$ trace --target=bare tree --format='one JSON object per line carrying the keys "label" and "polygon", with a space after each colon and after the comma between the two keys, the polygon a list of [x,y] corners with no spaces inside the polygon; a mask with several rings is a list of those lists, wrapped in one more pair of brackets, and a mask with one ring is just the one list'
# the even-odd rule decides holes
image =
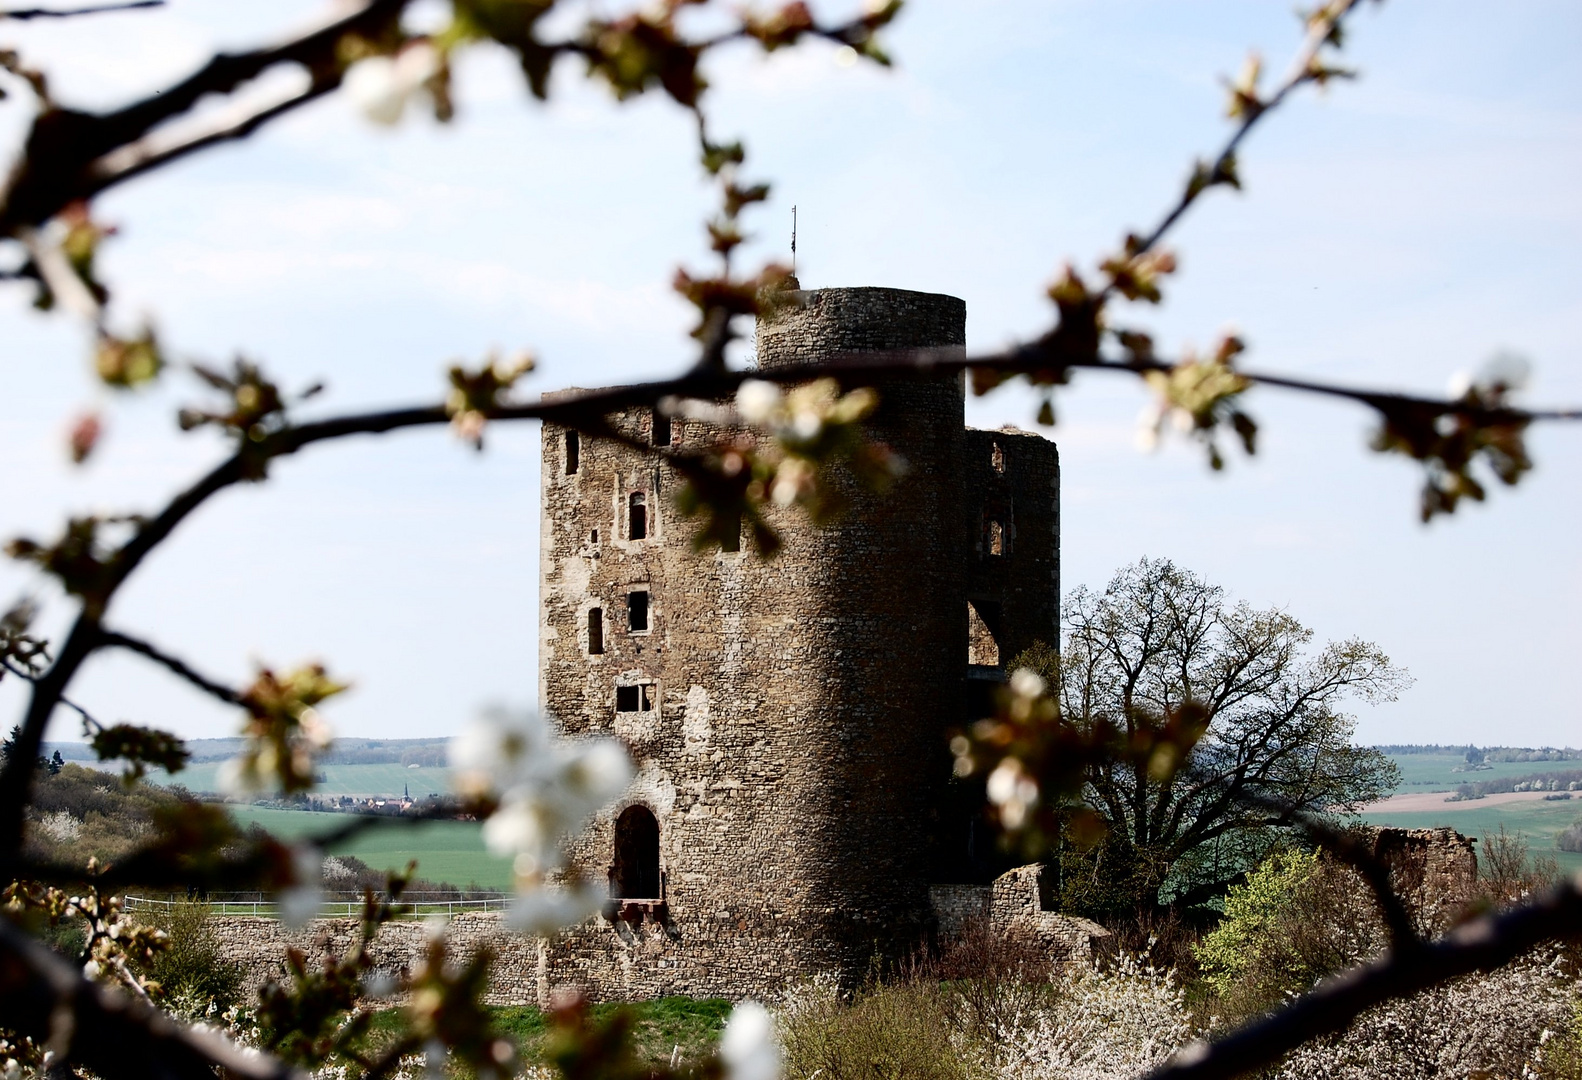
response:
{"label": "bare tree", "polygon": [[1356,640],[1330,643],[1311,656],[1303,654],[1313,635],[1288,613],[1229,604],[1222,589],[1166,560],[1146,560],[1120,570],[1101,594],[1081,588],[1063,605],[1069,620],[1058,678],[1062,719],[1084,732],[1114,729],[1127,744],[1174,724],[1199,732],[1180,762],[1161,757],[1095,760],[1087,772],[1082,801],[1102,817],[1110,833],[1109,856],[1146,869],[1137,876],[1135,903],[1151,907],[1168,881],[1173,901],[1190,906],[1218,894],[1296,825],[1296,814],[1351,810],[1394,789],[1399,773],[1383,753],[1352,745],[1353,720],[1338,710],[1349,695],[1370,701],[1391,700],[1407,679],[1376,646]]}

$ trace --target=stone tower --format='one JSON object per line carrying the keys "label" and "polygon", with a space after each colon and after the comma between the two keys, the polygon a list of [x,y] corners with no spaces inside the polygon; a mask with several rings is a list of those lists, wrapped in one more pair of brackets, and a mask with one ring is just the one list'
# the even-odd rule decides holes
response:
{"label": "stone tower", "polygon": [[[545,982],[578,984],[601,996],[770,993],[819,971],[859,976],[873,956],[896,957],[921,942],[934,928],[929,887],[975,877],[969,827],[948,813],[949,761],[944,735],[1002,674],[1002,662],[1036,639],[1056,641],[1058,582],[1058,457],[1053,444],[1033,434],[965,430],[962,380],[945,377],[887,385],[869,429],[910,463],[907,476],[882,498],[855,492],[852,510],[835,526],[814,529],[793,512],[774,520],[786,543],[771,561],[751,550],[692,552],[693,523],[676,517],[669,500],[680,480],[652,456],[544,424],[540,651],[542,704],[568,732],[611,732],[628,743],[640,772],[630,791],[574,845],[577,863],[611,882],[608,914],[546,945],[539,965]],[[965,347],[965,304],[952,297],[881,288],[811,290],[757,330],[759,363],[775,369],[877,349]],[[719,429],[644,409],[615,418],[625,432],[651,445],[705,446]]]}

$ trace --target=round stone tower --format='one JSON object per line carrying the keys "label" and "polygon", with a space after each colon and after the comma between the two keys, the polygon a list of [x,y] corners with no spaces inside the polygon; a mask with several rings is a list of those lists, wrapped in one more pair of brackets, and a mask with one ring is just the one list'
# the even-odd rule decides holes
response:
{"label": "round stone tower", "polygon": [[[893,959],[920,944],[932,927],[929,885],[960,879],[941,872],[943,790],[950,766],[944,731],[959,721],[970,671],[973,596],[1000,597],[996,574],[1016,570],[1038,592],[1057,539],[1048,519],[1054,446],[1034,436],[965,431],[962,380],[941,376],[885,384],[868,432],[906,458],[908,473],[882,496],[852,489],[849,513],[830,527],[814,527],[799,510],[771,511],[785,546],[770,560],[751,550],[694,552],[695,523],[678,518],[669,502],[680,478],[652,455],[544,424],[540,653],[542,703],[569,732],[612,732],[629,745],[640,772],[629,793],[578,840],[573,855],[584,872],[609,879],[612,898],[606,916],[543,945],[538,985],[573,983],[604,997],[769,993],[823,971],[860,979],[874,955]],[[758,361],[775,371],[875,350],[964,347],[965,304],[954,297],[875,288],[798,291],[757,329]],[[629,436],[650,444],[695,450],[715,442],[719,427],[640,409],[612,418]],[[1045,607],[1020,620],[1015,600],[979,603],[997,634],[1003,621],[1053,641]],[[1013,495],[990,491],[1022,475],[1030,486],[1020,503],[1025,535],[1014,549]],[[1047,446],[1049,464],[1018,470],[1023,441]],[[1039,561],[1030,575],[1009,564],[1013,549]],[[992,518],[992,556],[980,541]]]}

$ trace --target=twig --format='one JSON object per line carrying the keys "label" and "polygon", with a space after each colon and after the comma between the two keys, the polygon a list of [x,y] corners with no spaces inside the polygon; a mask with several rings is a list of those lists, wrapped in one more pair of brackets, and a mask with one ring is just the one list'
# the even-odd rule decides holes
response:
{"label": "twig", "polygon": [[1582,882],[1571,881],[1512,911],[1471,920],[1437,942],[1392,950],[1375,962],[1334,978],[1272,1015],[1239,1028],[1216,1040],[1191,1045],[1178,1052],[1166,1065],[1150,1074],[1148,1080],[1224,1080],[1268,1066],[1309,1040],[1341,1030],[1365,1010],[1386,1001],[1405,997],[1460,976],[1497,968],[1544,941],[1576,933],[1582,922]]}
{"label": "twig", "polygon": [[[1261,118],[1281,105],[1296,88],[1313,79],[1312,66],[1320,51],[1331,35],[1360,4],[1362,0],[1338,0],[1337,10],[1312,17],[1307,35],[1293,62],[1288,75],[1274,94],[1245,110],[1242,120],[1216,156],[1208,175],[1217,178],[1233,174],[1236,151]],[[1189,181],[1178,201],[1135,249],[1134,254],[1139,255],[1153,249],[1210,185]],[[1102,290],[1102,297],[1111,294],[1115,287],[1113,281]]]}
{"label": "twig", "polygon": [[104,646],[122,648],[143,656],[161,665],[199,689],[229,705],[241,705],[241,697],[235,690],[210,680],[198,673],[183,661],[160,650],[151,644],[116,631],[101,630],[100,643]]}

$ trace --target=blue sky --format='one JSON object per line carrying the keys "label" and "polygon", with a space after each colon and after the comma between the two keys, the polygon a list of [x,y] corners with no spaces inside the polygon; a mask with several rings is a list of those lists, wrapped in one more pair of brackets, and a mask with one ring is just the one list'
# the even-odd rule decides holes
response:
{"label": "blue sky", "polygon": [[[437,399],[448,361],[529,346],[542,358],[535,388],[602,384],[672,370],[688,360],[688,311],[667,285],[677,263],[705,267],[700,225],[712,198],[693,161],[687,118],[658,98],[619,107],[564,66],[548,107],[530,101],[505,55],[479,48],[460,61],[456,124],[413,117],[394,131],[372,127],[338,99],[99,200],[98,214],[122,227],[103,260],[120,319],[153,318],[177,355],[221,363],[240,351],[294,385],[328,379],[318,413]],[[1571,3],[1392,0],[1361,12],[1346,56],[1364,75],[1272,116],[1243,152],[1244,194],[1215,194],[1174,236],[1182,267],[1162,307],[1132,313],[1171,352],[1237,326],[1252,346],[1247,366],[1433,392],[1503,348],[1533,360],[1532,403],[1582,403],[1581,283],[1582,9]],[[989,349],[1049,325],[1043,288],[1064,259],[1086,266],[1167,206],[1191,162],[1224,138],[1222,78],[1255,46],[1278,73],[1298,38],[1286,3],[916,1],[889,37],[897,69],[842,68],[822,45],[765,60],[743,48],[710,61],[715,130],[747,139],[750,173],[775,183],[750,256],[785,257],[791,203],[800,207],[799,271],[806,287],[872,284],[954,293],[968,302],[970,346]],[[1582,644],[1582,427],[1535,430],[1536,471],[1518,487],[1426,528],[1416,521],[1416,467],[1366,450],[1371,417],[1351,407],[1259,390],[1247,402],[1264,429],[1259,456],[1213,476],[1190,445],[1140,455],[1132,443],[1143,394],[1131,381],[1089,375],[1060,395],[1065,582],[1097,586],[1139,555],[1173,557],[1255,605],[1282,605],[1325,638],[1357,635],[1379,642],[1417,681],[1396,703],[1357,710],[1363,740],[1582,744],[1582,710],[1568,677]],[[481,456],[437,430],[343,443],[278,464],[268,485],[224,493],[154,557],[116,604],[113,621],[239,683],[255,658],[280,665],[320,657],[357,686],[325,714],[346,735],[448,734],[486,702],[536,699],[537,430],[495,428]],[[51,535],[67,511],[151,509],[222,452],[217,438],[176,432],[174,407],[201,396],[179,373],[148,394],[112,396],[91,382],[81,328],[34,313],[16,287],[0,292],[4,532]],[[58,95],[75,105],[109,105],[183,74],[211,51],[286,30],[319,9],[316,3],[174,0],[163,13],[5,26],[0,39],[49,69]],[[235,718],[158,671],[112,656],[86,670],[76,696],[100,714],[196,734],[230,734]],[[73,414],[95,402],[109,408],[110,433],[87,469],[65,463],[62,433]],[[1008,390],[968,406],[973,424],[1032,426],[1033,398]],[[25,112],[16,99],[0,104],[0,144],[15,147]],[[50,591],[5,565],[0,596]],[[4,681],[0,713],[20,710],[19,686]],[[46,622],[58,628],[68,607],[52,602]]]}

